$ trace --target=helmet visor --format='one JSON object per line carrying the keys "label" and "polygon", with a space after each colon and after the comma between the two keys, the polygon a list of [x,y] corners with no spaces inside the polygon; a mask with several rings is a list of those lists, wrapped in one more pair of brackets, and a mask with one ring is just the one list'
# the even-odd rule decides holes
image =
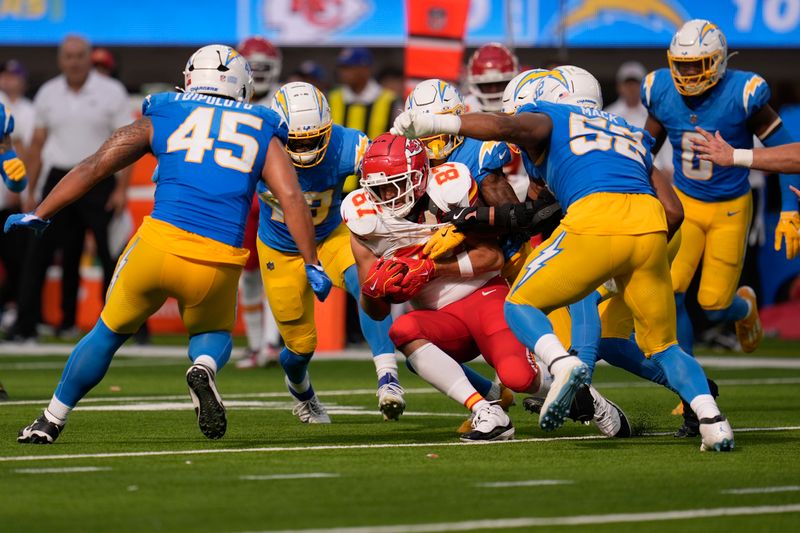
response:
{"label": "helmet visor", "polygon": [[695,96],[701,94],[716,84],[719,79],[719,67],[722,60],[722,53],[718,51],[709,55],[697,57],[679,57],[667,52],[671,74],[675,85],[679,93],[688,96]]}
{"label": "helmet visor", "polygon": [[286,149],[294,163],[296,167],[305,168],[315,166],[322,160],[327,150],[330,138],[332,123],[328,124],[316,130],[289,132]]}

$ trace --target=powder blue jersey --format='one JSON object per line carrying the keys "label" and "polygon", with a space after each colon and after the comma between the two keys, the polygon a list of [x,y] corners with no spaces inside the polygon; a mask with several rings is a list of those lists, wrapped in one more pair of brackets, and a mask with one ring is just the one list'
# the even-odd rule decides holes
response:
{"label": "powder blue jersey", "polygon": [[196,93],[158,93],[147,97],[143,104],[143,115],[150,118],[153,126],[152,151],[158,160],[158,170],[154,177],[156,184],[153,218],[167,222],[181,229],[237,247],[242,245],[246,218],[256,186],[260,179],[269,143],[274,135],[285,144],[288,133],[287,128],[276,112],[265,107]]}
{"label": "powder blue jersey", "polygon": [[0,99],[0,141],[4,137],[11,134],[14,129],[14,120],[10,109],[5,106]]}
{"label": "powder blue jersey", "polygon": [[502,168],[511,161],[511,153],[506,143],[494,141],[480,141],[466,136],[462,143],[454,149],[448,157],[446,161],[462,163],[467,166],[474,180],[481,186],[482,182],[488,174],[502,172]]}
{"label": "powder blue jersey", "polygon": [[[369,143],[368,137],[360,131],[333,124],[329,144],[322,160],[316,165],[306,168],[296,168],[300,185],[310,208],[317,242],[329,236],[341,223],[340,207],[344,182],[347,177],[357,173]],[[263,182],[259,182],[257,189],[260,203],[259,238],[271,248],[287,252],[297,253],[298,249],[284,221],[283,212],[279,204]]]}
{"label": "powder blue jersey", "polygon": [[720,131],[721,135],[735,148],[753,148],[753,133],[747,128],[747,120],[767,104],[770,97],[770,90],[763,78],[751,72],[728,70],[721,80],[704,94],[697,97],[685,97],[679,94],[675,87],[669,70],[665,68],[650,73],[642,82],[642,100],[651,115],[661,123],[673,148],[675,186],[682,192],[692,197],[707,202],[722,201],[739,197],[749,192],[750,186],[748,181],[749,169],[738,167],[721,167],[697,158],[697,154],[692,150],[691,139],[699,136],[694,127],[699,126],[710,132]]}
{"label": "powder blue jersey", "polygon": [[652,157],[651,150],[654,140],[646,131],[628,124],[624,119],[606,112],[589,108],[545,102],[536,102],[522,105],[516,113],[542,113],[549,116],[553,124],[548,151],[538,162],[531,161],[527,153],[522,152],[523,165],[530,177],[545,181],[566,212],[570,205],[580,199],[593,193],[601,192],[655,195],[649,179],[652,167]]}

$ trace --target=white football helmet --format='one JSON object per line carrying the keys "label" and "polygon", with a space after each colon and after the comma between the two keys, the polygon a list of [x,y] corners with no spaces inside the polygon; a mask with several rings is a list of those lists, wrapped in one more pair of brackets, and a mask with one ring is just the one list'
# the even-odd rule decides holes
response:
{"label": "white football helmet", "polygon": [[329,144],[332,126],[331,111],[327,100],[320,90],[313,85],[305,82],[292,82],[284,85],[279,89],[273,98],[271,108],[277,112],[288,125],[289,133],[286,148],[295,166],[302,168],[313,167],[323,160]]}
{"label": "white football helmet", "polygon": [[530,103],[536,100],[535,96],[536,94],[535,87],[538,81],[549,74],[550,71],[543,69],[532,69],[520,73],[509,82],[504,91],[502,99],[502,113],[511,114],[515,113],[518,108],[525,104]]}
{"label": "white football helmet", "polygon": [[[438,79],[429,79],[420,82],[408,96],[405,105],[406,110],[416,109],[424,113],[460,115],[465,111],[466,107],[462,96],[456,87],[445,81]],[[463,142],[463,136],[437,135],[420,139],[426,146],[428,157],[432,160],[439,160],[446,159],[455,148]]]}
{"label": "white football helmet", "polygon": [[232,98],[238,101],[250,102],[253,92],[253,80],[250,66],[243,56],[231,47],[223,45],[208,45],[197,50],[189,59],[183,73],[185,78],[184,91],[211,95]]}
{"label": "white football helmet", "polygon": [[667,52],[668,61],[672,77],[677,90],[681,95],[692,96],[699,95],[711,88],[724,76],[727,65],[728,54],[725,36],[716,25],[707,20],[701,19],[694,19],[685,23],[674,36]]}
{"label": "white football helmet", "polygon": [[[538,82],[536,99],[549,102],[602,109],[603,105],[602,93],[599,83],[594,76],[583,68],[568,65],[558,67],[552,71],[550,75],[543,78]],[[566,83],[566,93],[564,89],[564,83]]]}

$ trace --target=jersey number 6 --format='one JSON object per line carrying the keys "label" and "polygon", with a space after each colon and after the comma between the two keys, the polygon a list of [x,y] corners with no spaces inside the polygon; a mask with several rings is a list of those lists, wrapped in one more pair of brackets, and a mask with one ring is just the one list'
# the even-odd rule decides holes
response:
{"label": "jersey number 6", "polygon": [[[229,111],[222,111],[216,140],[232,144],[241,147],[241,156],[237,158],[229,148],[214,148],[214,160],[216,164],[222,167],[245,173],[251,172],[258,153],[258,141],[251,136],[237,131],[240,123],[258,130],[262,128],[262,119],[253,115]],[[205,151],[213,149],[214,140],[210,135],[216,109],[209,107],[197,107],[167,139],[167,153],[186,150],[185,161],[199,164],[203,162]]]}

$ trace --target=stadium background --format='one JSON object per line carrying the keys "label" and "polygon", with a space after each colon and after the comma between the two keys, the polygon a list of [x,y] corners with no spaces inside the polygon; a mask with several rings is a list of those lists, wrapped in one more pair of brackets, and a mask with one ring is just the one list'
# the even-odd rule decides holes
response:
{"label": "stadium background", "polygon": [[[30,98],[43,82],[57,74],[56,45],[69,33],[82,33],[98,46],[107,46],[117,58],[117,75],[132,95],[132,108],[140,101],[143,86],[154,83],[182,86],[181,70],[187,58],[198,46],[212,42],[235,44],[250,35],[263,35],[282,49],[284,76],[310,57],[325,68],[327,81],[334,86],[336,57],[343,46],[369,46],[376,57],[375,73],[387,67],[404,69],[411,5],[425,14],[420,22],[436,37],[436,32],[451,24],[460,10],[469,9],[463,41],[457,48],[463,55],[462,66],[477,45],[496,40],[513,47],[523,68],[532,68],[550,63],[575,64],[589,69],[601,82],[606,103],[615,100],[614,75],[622,62],[637,59],[649,70],[666,66],[665,50],[673,33],[685,19],[706,17],[718,24],[727,37],[730,50],[739,52],[729,63],[730,68],[756,71],[765,77],[773,90],[772,106],[780,111],[796,138],[800,138],[800,86],[795,63],[800,42],[800,0],[636,0],[410,0],[406,2],[387,0],[241,0],[222,3],[204,0],[163,2],[152,0],[105,2],[97,0],[24,0],[0,3],[0,59],[19,58],[29,70],[28,86]],[[800,270],[800,259],[788,262],[772,250],[769,237],[750,259],[750,275],[758,278],[763,303],[772,304],[790,292],[789,284]],[[79,325],[90,326],[99,310],[99,283],[84,283]],[[766,186],[766,235],[772,235],[778,202],[776,186]],[[180,329],[177,313],[164,311],[152,323],[156,332]],[[131,196],[133,211],[146,209],[148,189],[145,178]],[[342,313],[323,313],[318,321],[325,324]],[[781,314],[800,312],[800,304]],[[336,331],[344,327],[340,320],[332,326]],[[330,348],[339,348],[339,333]],[[134,205],[137,198],[145,200],[144,207]],[[328,306],[343,305],[343,297]],[[784,331],[787,335],[800,335],[800,331]],[[769,330],[769,310],[764,318]]]}

